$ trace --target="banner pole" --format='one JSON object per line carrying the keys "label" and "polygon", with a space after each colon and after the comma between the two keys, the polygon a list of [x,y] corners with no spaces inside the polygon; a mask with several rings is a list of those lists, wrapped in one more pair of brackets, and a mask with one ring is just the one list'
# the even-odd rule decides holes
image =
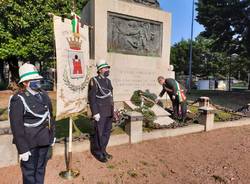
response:
{"label": "banner pole", "polygon": [[68,162],[69,160],[68,165],[68,170],[71,170],[72,168],[72,130],[73,132],[72,125],[73,124],[72,121],[73,121],[71,117],[69,120],[69,139],[68,154]]}
{"label": "banner pole", "polygon": [[71,116],[69,119],[69,131],[68,148],[68,152],[67,157],[69,158],[65,160],[68,160],[67,165],[67,170],[65,171],[60,172],[60,174],[59,175],[64,179],[70,180],[75,178],[79,176],[80,174],[81,173],[77,170],[73,170],[72,167],[72,142],[73,138],[72,134],[73,130],[73,120]]}

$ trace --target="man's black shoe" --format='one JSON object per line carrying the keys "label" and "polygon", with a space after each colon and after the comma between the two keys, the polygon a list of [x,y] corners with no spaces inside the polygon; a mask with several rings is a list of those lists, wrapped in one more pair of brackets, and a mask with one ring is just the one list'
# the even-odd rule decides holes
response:
{"label": "man's black shoe", "polygon": [[100,157],[102,158],[97,158],[97,160],[103,163],[105,163],[109,160],[105,157]]}
{"label": "man's black shoe", "polygon": [[105,158],[109,160],[111,160],[113,157],[111,154],[105,153]]}

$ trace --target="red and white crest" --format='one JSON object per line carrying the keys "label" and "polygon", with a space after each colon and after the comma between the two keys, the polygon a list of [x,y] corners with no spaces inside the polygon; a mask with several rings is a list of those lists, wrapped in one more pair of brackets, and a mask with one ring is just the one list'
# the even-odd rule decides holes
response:
{"label": "red and white crest", "polygon": [[84,61],[84,56],[83,52],[69,50],[68,53],[68,61],[70,72],[70,77],[73,79],[80,78],[84,78],[86,77],[87,67]]}

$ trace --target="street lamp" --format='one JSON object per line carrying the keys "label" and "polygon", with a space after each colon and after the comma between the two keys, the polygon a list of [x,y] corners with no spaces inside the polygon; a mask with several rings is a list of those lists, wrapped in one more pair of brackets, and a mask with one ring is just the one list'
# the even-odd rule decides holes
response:
{"label": "street lamp", "polygon": [[232,61],[235,61],[238,56],[238,54],[234,53],[230,56],[232,57],[229,59],[229,85],[228,83],[229,89],[227,90],[231,91],[231,74],[232,70],[231,65],[232,65]]}

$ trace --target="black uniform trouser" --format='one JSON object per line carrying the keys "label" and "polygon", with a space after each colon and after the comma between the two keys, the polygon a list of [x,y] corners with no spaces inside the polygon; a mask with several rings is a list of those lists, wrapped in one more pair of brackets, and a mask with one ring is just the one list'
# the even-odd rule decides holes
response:
{"label": "black uniform trouser", "polygon": [[31,154],[28,161],[21,161],[21,167],[23,178],[23,184],[42,184],[44,183],[44,179],[46,167],[48,159],[47,160],[47,155],[49,148],[49,146],[43,146],[45,147],[40,147],[34,148],[30,150]]}
{"label": "black uniform trouser", "polygon": [[180,103],[178,99],[174,99],[176,100],[172,100],[173,112],[174,118],[176,118],[180,119],[185,120],[187,111],[187,105],[186,101]]}
{"label": "black uniform trouser", "polygon": [[94,129],[92,134],[90,138],[91,148],[91,153],[97,158],[101,158],[105,157],[106,152],[106,148],[108,144],[111,132],[112,126],[112,117],[102,117],[102,115],[100,119],[97,123],[97,121],[94,121]]}

